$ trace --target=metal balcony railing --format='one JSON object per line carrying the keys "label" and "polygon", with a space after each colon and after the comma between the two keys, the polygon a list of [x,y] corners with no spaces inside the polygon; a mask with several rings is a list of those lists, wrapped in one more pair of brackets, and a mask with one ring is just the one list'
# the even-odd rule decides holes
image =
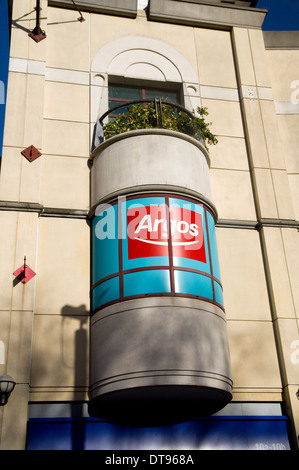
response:
{"label": "metal balcony railing", "polygon": [[[178,117],[178,113],[185,115],[190,122],[196,119],[194,114],[189,110],[183,106],[179,104],[157,98],[153,99],[144,100],[135,100],[128,103],[118,105],[107,110],[98,120],[95,126],[94,131],[92,151],[105,140],[105,131],[104,133],[105,120],[108,116],[114,113],[122,108],[126,108],[126,110],[134,105],[141,104],[149,104],[153,103],[155,111],[155,121],[156,122],[152,121],[152,128],[162,128],[169,129],[171,128],[164,123],[165,108],[168,107],[174,108]],[[199,129],[195,129],[194,131],[190,132],[190,127],[188,132],[186,128],[186,130],[180,130],[179,132],[185,133],[193,137],[202,142],[202,137]],[[138,128],[142,129],[142,125]]]}

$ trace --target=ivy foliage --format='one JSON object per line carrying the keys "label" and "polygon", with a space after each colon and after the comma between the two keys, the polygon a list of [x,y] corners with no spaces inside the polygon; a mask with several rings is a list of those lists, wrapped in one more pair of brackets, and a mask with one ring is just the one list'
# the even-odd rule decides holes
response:
{"label": "ivy foliage", "polygon": [[162,113],[156,110],[154,103],[128,105],[126,113],[120,114],[108,123],[103,126],[105,139],[108,139],[119,134],[130,131],[139,129],[162,128],[172,130],[186,134],[204,142],[205,146],[210,145],[216,145],[218,141],[214,134],[211,132],[209,127],[211,123],[206,123],[205,118],[208,114],[207,108],[201,107],[197,107],[197,115],[193,112],[193,117],[190,117],[187,113],[180,111],[175,107],[163,104]]}

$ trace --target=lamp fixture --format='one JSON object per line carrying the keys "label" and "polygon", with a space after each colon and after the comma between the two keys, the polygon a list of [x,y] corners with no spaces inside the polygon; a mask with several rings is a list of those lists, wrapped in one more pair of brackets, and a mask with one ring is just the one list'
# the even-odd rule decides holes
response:
{"label": "lamp fixture", "polygon": [[75,0],[72,0],[72,2],[75,7],[80,15],[80,17],[78,19],[79,22],[84,22],[85,20],[81,12],[78,7],[74,1]]}
{"label": "lamp fixture", "polygon": [[40,11],[41,9],[40,4],[40,0],[36,0],[36,8],[35,6],[36,14],[36,25],[34,29],[29,33],[29,37],[31,37],[37,43],[46,38],[46,34],[45,31],[42,30],[40,26]]}
{"label": "lamp fixture", "polygon": [[4,376],[0,376],[0,406],[4,406],[6,404],[11,393],[14,390],[15,386],[15,382],[13,378],[8,375],[2,375]]}

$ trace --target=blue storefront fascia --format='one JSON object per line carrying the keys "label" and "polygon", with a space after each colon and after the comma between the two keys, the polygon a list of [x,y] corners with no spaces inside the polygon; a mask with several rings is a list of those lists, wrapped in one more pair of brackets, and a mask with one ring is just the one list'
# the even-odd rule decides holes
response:
{"label": "blue storefront fascia", "polygon": [[27,444],[27,450],[116,450],[123,451],[132,449],[137,450],[161,449],[176,450],[180,449],[189,450],[291,450],[288,435],[288,419],[284,416],[213,416],[191,420],[187,422],[157,427],[132,427],[120,426],[98,419],[89,417],[75,418],[31,418],[28,423]]}

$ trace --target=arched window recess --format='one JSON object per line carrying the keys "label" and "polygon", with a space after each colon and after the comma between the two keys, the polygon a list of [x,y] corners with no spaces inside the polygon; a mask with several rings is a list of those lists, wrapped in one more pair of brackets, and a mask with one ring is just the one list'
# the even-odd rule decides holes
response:
{"label": "arched window recess", "polygon": [[91,146],[93,151],[103,140],[103,129],[104,119],[107,121],[115,116],[111,115],[111,109],[123,114],[125,105],[134,101],[149,100],[157,100],[158,106],[165,101],[169,101],[182,108],[187,112],[194,111],[201,105],[200,101],[198,77],[193,68],[186,58],[174,48],[160,40],[144,37],[123,37],[110,42],[103,46],[94,57],[91,67],[91,111],[92,139]]}

